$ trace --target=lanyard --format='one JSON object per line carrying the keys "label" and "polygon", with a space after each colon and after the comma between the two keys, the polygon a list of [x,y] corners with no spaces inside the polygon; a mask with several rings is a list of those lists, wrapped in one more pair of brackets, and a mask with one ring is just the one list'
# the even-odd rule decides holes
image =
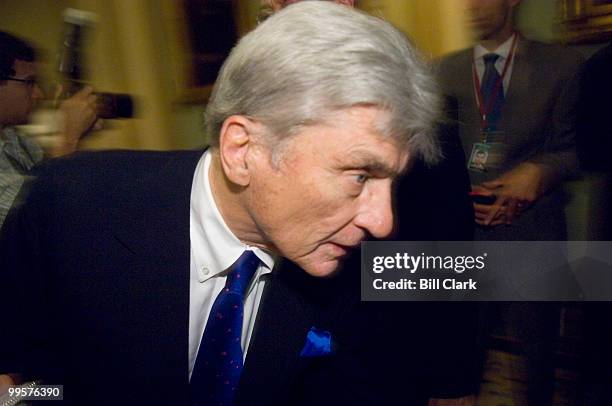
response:
{"label": "lanyard", "polygon": [[501,91],[499,91],[503,84],[504,79],[507,73],[508,69],[512,62],[517,44],[517,39],[518,35],[514,33],[514,36],[509,54],[504,64],[501,75],[496,82],[493,93],[486,106],[485,105],[483,96],[481,92],[481,84],[476,69],[474,60],[472,60],[472,68],[474,89],[480,114],[482,119],[481,124],[484,131],[488,126],[487,116],[491,111]]}

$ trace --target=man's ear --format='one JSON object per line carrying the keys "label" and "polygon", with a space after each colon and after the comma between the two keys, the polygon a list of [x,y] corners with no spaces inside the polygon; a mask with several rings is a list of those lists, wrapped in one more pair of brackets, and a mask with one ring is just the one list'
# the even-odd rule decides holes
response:
{"label": "man's ear", "polygon": [[250,182],[250,173],[247,161],[247,154],[249,149],[253,144],[253,140],[258,124],[248,117],[237,115],[232,115],[225,120],[221,129],[219,144],[219,154],[222,167],[225,174],[230,181],[241,186],[247,186]]}

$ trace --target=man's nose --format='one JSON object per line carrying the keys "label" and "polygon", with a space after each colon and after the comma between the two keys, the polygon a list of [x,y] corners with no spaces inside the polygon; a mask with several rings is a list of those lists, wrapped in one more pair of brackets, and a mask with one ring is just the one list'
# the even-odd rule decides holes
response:
{"label": "man's nose", "polygon": [[366,230],[375,238],[382,238],[386,237],[392,232],[393,226],[393,215],[391,191],[391,183],[389,180],[388,184],[372,192],[367,196],[367,200],[363,203],[360,212],[356,217],[355,222],[357,226]]}

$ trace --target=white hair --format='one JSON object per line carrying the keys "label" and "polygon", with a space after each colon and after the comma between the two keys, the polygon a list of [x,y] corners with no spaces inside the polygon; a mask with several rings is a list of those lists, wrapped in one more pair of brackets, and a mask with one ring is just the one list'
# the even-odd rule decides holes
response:
{"label": "white hair", "polygon": [[225,119],[232,115],[244,115],[258,119],[268,128],[270,145],[280,145],[283,139],[299,131],[300,127],[324,122],[329,113],[354,106],[376,106],[390,112],[390,120],[380,132],[408,145],[411,155],[419,156],[427,162],[434,162],[439,156],[434,128],[440,112],[440,97],[431,72],[404,35],[387,22],[354,9],[329,2],[298,2],[276,13],[243,38],[232,51],[221,69],[205,113],[206,125],[213,146],[218,146],[220,130]]}

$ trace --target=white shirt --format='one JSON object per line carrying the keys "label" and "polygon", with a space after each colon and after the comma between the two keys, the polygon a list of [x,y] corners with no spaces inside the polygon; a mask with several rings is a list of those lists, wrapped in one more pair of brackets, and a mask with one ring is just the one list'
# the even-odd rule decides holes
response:
{"label": "white shirt", "polygon": [[[511,51],[513,40],[517,34],[515,33],[497,48],[493,51],[488,50],[478,43],[474,48],[474,62],[480,83],[484,75],[485,65],[483,56],[490,53],[494,53],[500,56],[495,63],[495,68],[501,76],[504,67]],[[510,62],[505,76],[503,80],[504,95],[507,95],[510,79],[512,75],[513,67],[516,55],[516,50],[514,56]],[[517,38],[517,45],[518,47],[519,38]]]}
{"label": "white shirt", "polygon": [[247,352],[265,282],[260,276],[272,272],[274,260],[270,254],[258,248],[245,245],[234,235],[224,221],[215,202],[210,185],[209,174],[212,159],[212,155],[208,149],[203,155],[196,168],[192,185],[190,207],[190,240],[191,248],[189,322],[189,377],[191,377],[200,343],[213,303],[225,284],[226,278],[224,273],[241,255],[246,250],[252,250],[261,261],[245,297],[243,326],[241,344],[245,358]]}

